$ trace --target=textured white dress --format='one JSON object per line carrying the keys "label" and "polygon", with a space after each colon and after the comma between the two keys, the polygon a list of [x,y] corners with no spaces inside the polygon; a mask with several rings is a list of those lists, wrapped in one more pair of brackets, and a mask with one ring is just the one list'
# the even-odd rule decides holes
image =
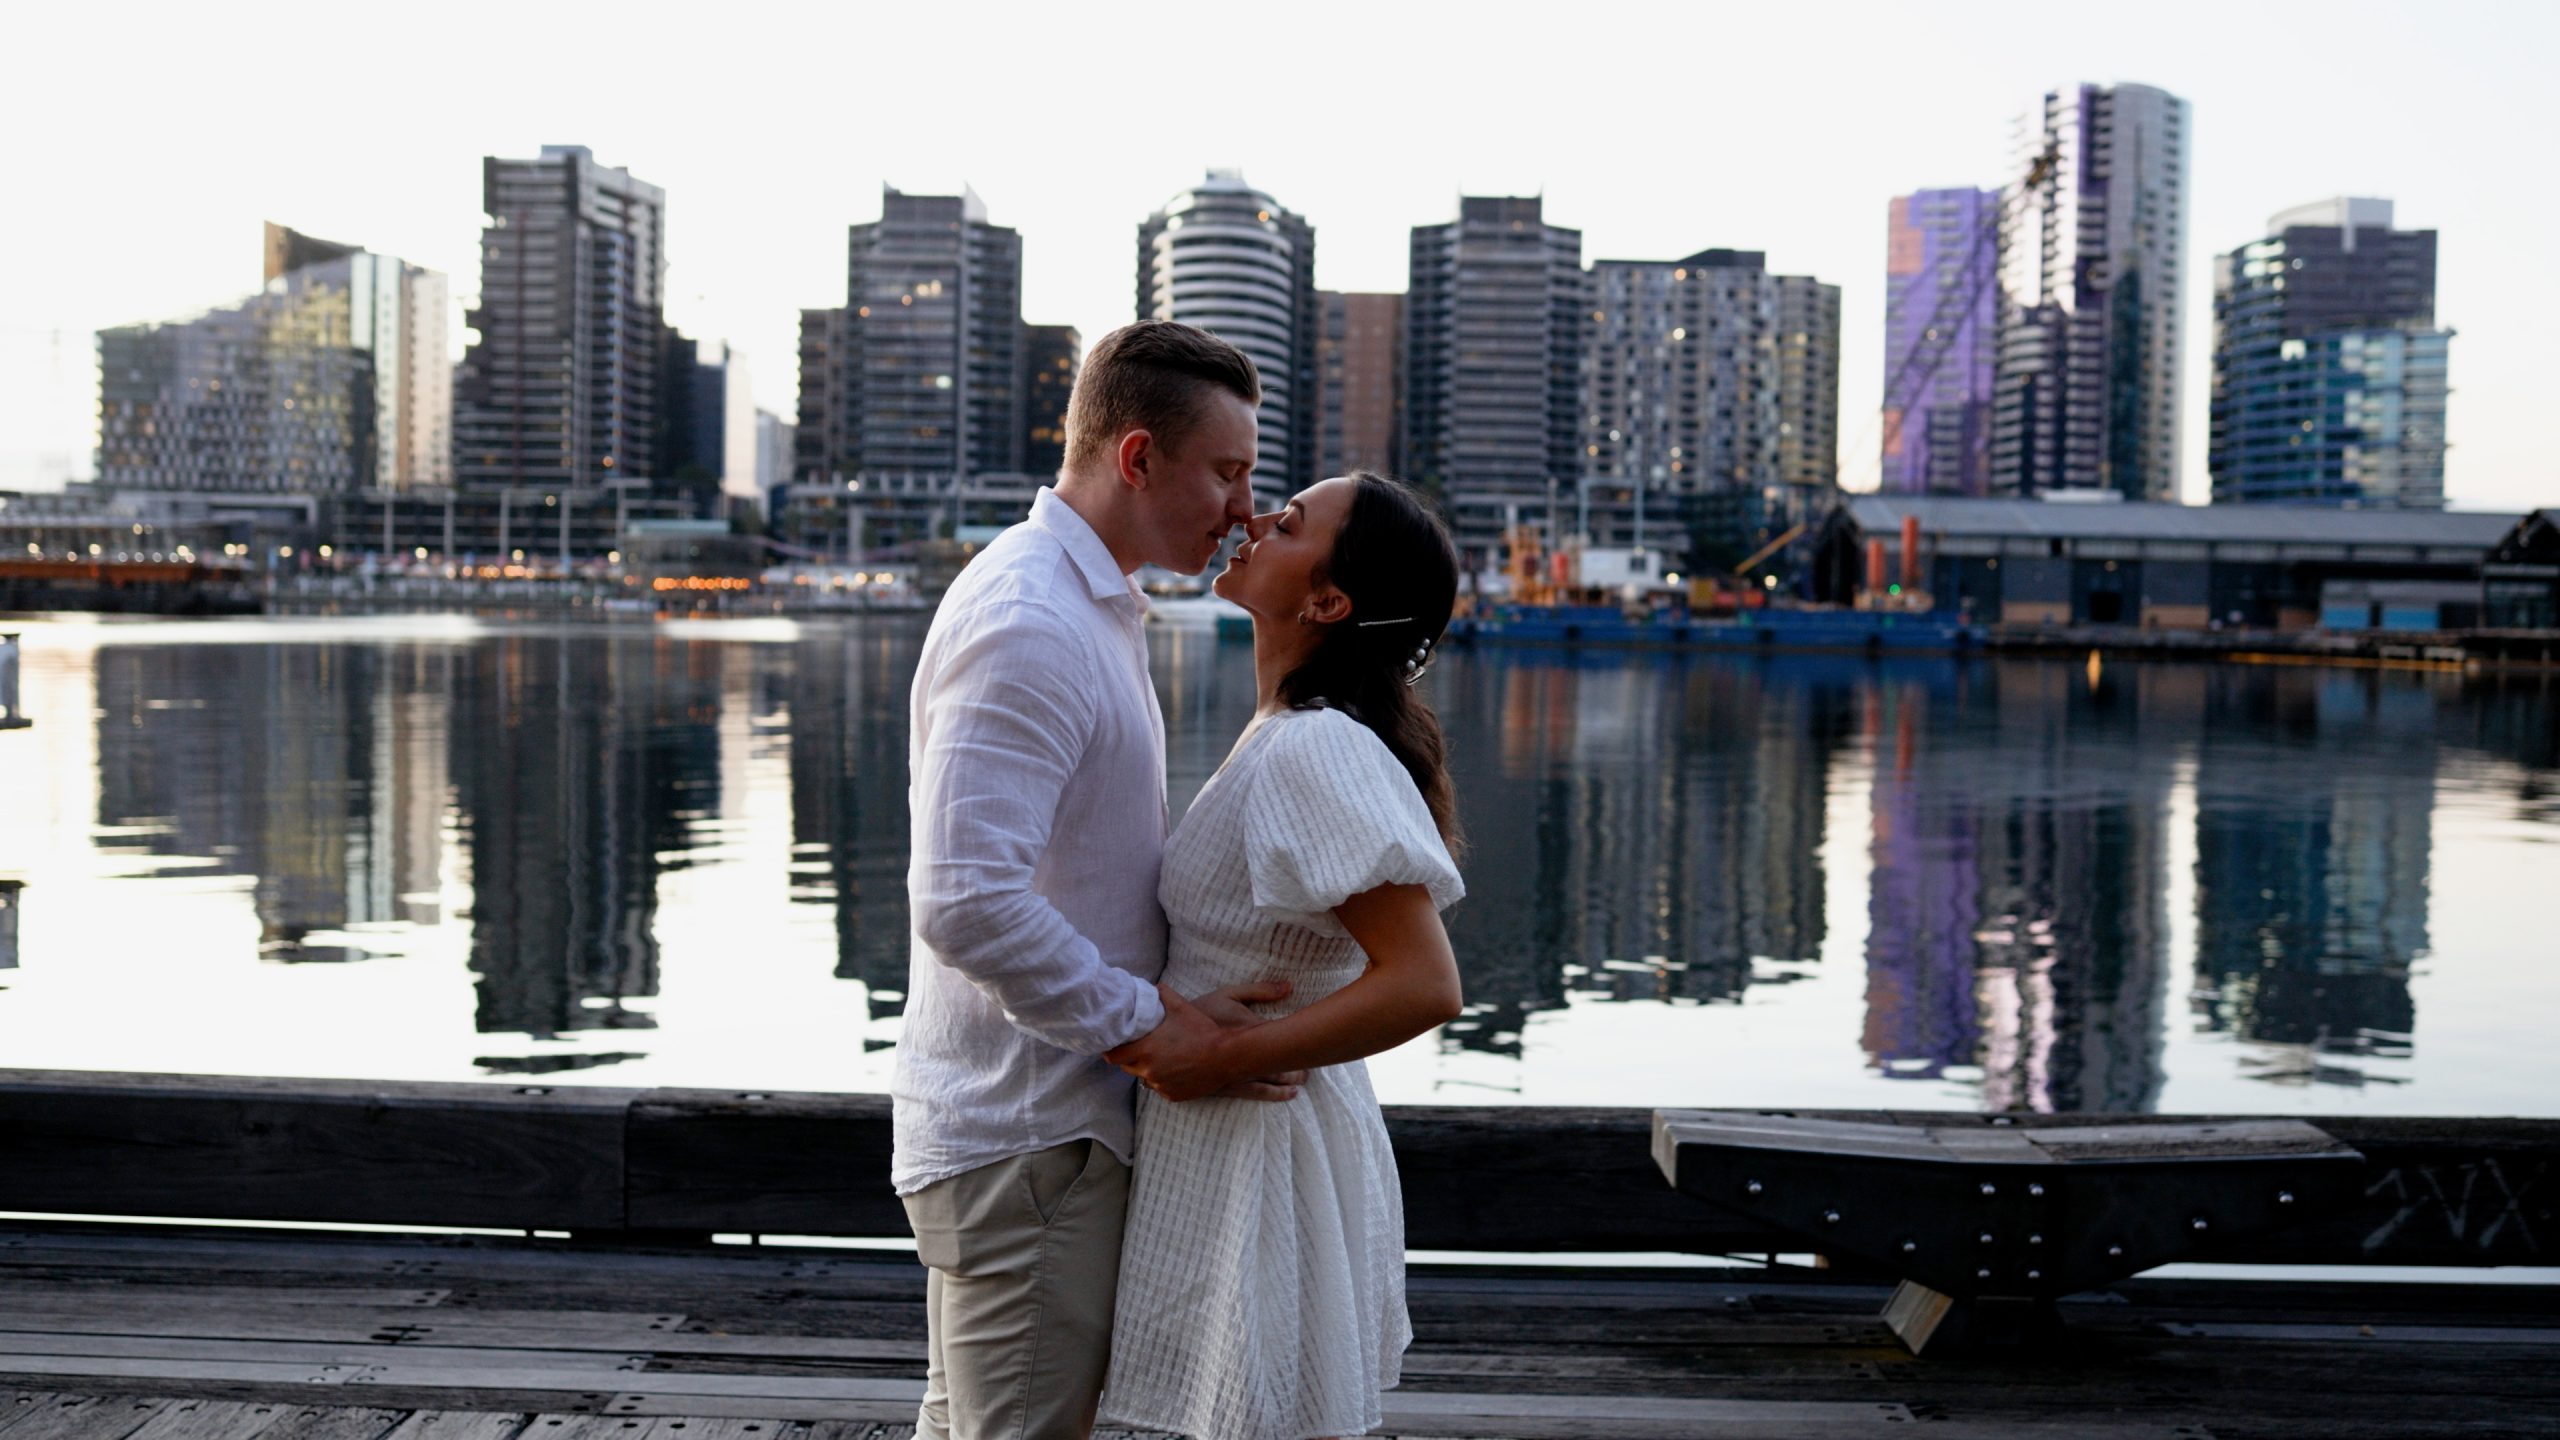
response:
{"label": "textured white dress", "polygon": [[[1357,1435],[1381,1423],[1380,1392],[1395,1385],[1411,1332],[1405,1304],[1402,1206],[1394,1159],[1364,1062],[1315,1069],[1299,1097],[1286,1103],[1207,1099],[1177,1105],[1139,1091],[1136,1153],[1103,1417],[1114,1423],[1210,1440],[1286,1440]],[[1166,982],[1184,994],[1277,977],[1293,982],[1293,996],[1264,1013],[1282,1015],[1318,1001],[1360,976],[1368,960],[1330,910],[1346,898],[1389,883],[1421,884],[1442,908],[1464,893],[1457,871],[1411,778],[1373,731],[1339,711],[1286,710],[1249,729],[1185,815],[1166,846],[1160,895],[1171,928]]]}

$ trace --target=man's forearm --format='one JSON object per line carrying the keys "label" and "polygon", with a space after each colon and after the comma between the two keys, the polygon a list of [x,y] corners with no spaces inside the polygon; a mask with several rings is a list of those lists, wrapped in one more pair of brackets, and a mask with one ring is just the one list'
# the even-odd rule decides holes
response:
{"label": "man's forearm", "polygon": [[1151,982],[1103,962],[1096,947],[1037,892],[1022,891],[942,899],[917,898],[915,931],[938,961],[966,979],[1000,1007],[1013,1025],[1045,1042],[1079,1054],[1097,1055],[1153,1029],[1163,1019],[1162,1005]]}

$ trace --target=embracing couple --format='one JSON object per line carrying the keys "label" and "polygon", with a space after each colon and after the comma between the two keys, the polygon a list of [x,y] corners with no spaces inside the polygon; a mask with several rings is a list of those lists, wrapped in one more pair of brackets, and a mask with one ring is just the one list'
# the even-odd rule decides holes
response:
{"label": "embracing couple", "polygon": [[[1458,563],[1447,530],[1412,491],[1371,474],[1324,479],[1267,514],[1251,509],[1260,380],[1245,354],[1195,327],[1147,320],[1107,335],[1088,356],[1069,402],[1066,463],[1055,486],[963,572],[939,606],[910,700],[912,972],[895,1078],[895,1179],[928,1270],[929,1372],[918,1434],[926,1440],[1046,1440],[1087,1435],[1096,1419],[1217,1440],[1313,1440],[1374,1428],[1408,1342],[1400,1190],[1382,1117],[1362,1062],[1456,1015],[1460,979],[1438,911],[1461,896],[1453,796],[1438,722],[1413,689],[1455,602]],[[1251,722],[1168,839],[1164,727],[1148,665],[1140,565],[1199,574],[1238,525],[1247,534],[1214,589],[1252,614],[1259,703]]]}

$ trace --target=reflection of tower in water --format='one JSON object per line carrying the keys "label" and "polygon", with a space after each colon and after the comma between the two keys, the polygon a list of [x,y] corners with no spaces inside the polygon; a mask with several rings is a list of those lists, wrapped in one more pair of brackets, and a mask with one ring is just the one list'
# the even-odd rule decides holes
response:
{"label": "reflection of tower in water", "polygon": [[710,650],[643,635],[607,641],[511,636],[464,652],[454,688],[455,728],[452,764],[462,840],[472,871],[472,968],[479,975],[477,1029],[548,1035],[583,1029],[647,1028],[655,1021],[621,1002],[657,994],[659,954],[653,929],[658,871],[678,865],[695,842],[689,825],[718,810],[719,680]]}
{"label": "reflection of tower in water", "polygon": [[2255,1059],[2261,1079],[2363,1084],[2375,1077],[2349,1058],[2408,1055],[2415,1031],[2409,969],[2428,949],[2428,875],[2434,793],[2435,699],[2423,683],[2366,675],[2254,670],[2217,678],[2229,704],[2267,716],[2279,733],[2316,739],[2305,746],[2227,740],[2207,745],[2200,765],[2197,834],[2199,1016],[2205,1026],[2280,1048]]}
{"label": "reflection of tower in water", "polygon": [[791,897],[794,902],[834,906],[839,977],[864,982],[873,1019],[901,1014],[911,954],[905,868],[910,837],[906,790],[907,736],[904,702],[920,636],[884,626],[820,634],[795,646],[788,685],[793,842]]}
{"label": "reflection of tower in water", "polygon": [[99,823],[122,834],[106,844],[152,855],[211,861],[211,873],[248,875],[265,957],[286,961],[359,959],[367,952],[346,943],[309,944],[310,935],[391,922],[434,923],[435,909],[407,898],[437,892],[443,792],[439,713],[448,657],[440,649],[344,645],[178,646],[106,647],[97,652]]}
{"label": "reflection of tower in water", "polygon": [[1449,916],[1471,1006],[1446,1032],[1457,1045],[1515,1054],[1528,1012],[1561,1006],[1568,986],[1621,998],[1700,1001],[1732,998],[1754,980],[1753,962],[1804,963],[1816,958],[1823,932],[1821,845],[1824,780],[1837,694],[1786,666],[1666,665],[1618,657],[1599,663],[1488,655],[1469,658],[1459,692],[1439,695],[1471,842],[1470,898]]}
{"label": "reflection of tower in water", "polygon": [[2158,734],[2175,726],[2174,696],[2136,693],[2158,677],[2136,672],[2088,684],[2060,666],[2008,665],[1970,670],[1960,681],[1874,691],[1869,727],[1876,749],[1874,873],[1870,900],[1868,1053],[1889,1073],[1935,1075],[1956,1064],[1980,1066],[1985,1109],[2141,1111],[2154,1104],[2161,1081],[2159,993],[2165,958],[2165,820],[2173,752]]}

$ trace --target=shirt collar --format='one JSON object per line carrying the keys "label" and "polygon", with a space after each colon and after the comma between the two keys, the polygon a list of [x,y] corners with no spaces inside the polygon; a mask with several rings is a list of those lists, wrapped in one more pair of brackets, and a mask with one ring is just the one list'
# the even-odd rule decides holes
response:
{"label": "shirt collar", "polygon": [[1058,541],[1085,579],[1093,599],[1108,601],[1133,601],[1142,615],[1148,604],[1132,576],[1122,572],[1107,546],[1084,518],[1056,494],[1054,487],[1042,487],[1036,494],[1029,519]]}

